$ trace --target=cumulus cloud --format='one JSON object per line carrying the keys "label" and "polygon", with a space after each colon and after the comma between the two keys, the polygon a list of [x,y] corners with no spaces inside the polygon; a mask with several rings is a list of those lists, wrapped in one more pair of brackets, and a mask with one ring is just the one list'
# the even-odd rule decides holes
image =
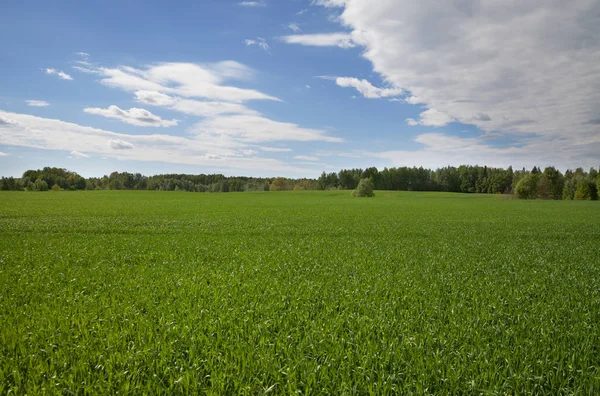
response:
{"label": "cumulus cloud", "polygon": [[266,51],[268,51],[270,47],[269,46],[265,39],[260,37],[258,37],[254,40],[255,39],[246,39],[245,42],[246,46],[251,46],[255,45],[261,48]]}
{"label": "cumulus cloud", "polygon": [[77,151],[71,151],[71,155],[76,158],[79,159],[85,158],[89,158],[90,156],[84,153]]}
{"label": "cumulus cloud", "polygon": [[285,42],[291,44],[298,44],[308,46],[336,46],[342,48],[352,48],[356,46],[351,34],[345,33],[330,33],[328,34],[310,34],[294,35],[282,36],[281,39]]}
{"label": "cumulus cloud", "polygon": [[246,7],[265,7],[266,5],[267,4],[263,1],[241,1],[243,2],[239,2],[238,5]]}
{"label": "cumulus cloud", "polygon": [[356,78],[350,77],[337,77],[335,80],[336,84],[341,87],[350,87],[354,88],[359,92],[366,98],[380,98],[397,96],[402,94],[403,90],[399,88],[378,88],[374,86],[368,81],[364,79],[360,80]]}
{"label": "cumulus cloud", "polygon": [[[352,30],[346,37],[351,42],[364,48],[362,56],[371,62],[375,71],[386,81],[411,93],[405,102],[423,104],[430,112],[421,115],[420,120],[408,120],[412,124],[440,126],[453,121],[475,125],[487,133],[498,131],[512,135],[514,148],[524,147],[525,139],[533,135],[540,138],[542,142],[556,142],[559,138],[567,149],[571,147],[574,156],[579,152],[581,144],[598,144],[600,137],[598,125],[590,121],[598,118],[597,111],[600,106],[600,41],[596,40],[600,32],[600,2],[591,0],[554,1],[532,0],[524,2],[497,0],[484,1],[468,0],[441,2],[434,0],[406,0],[374,2],[370,0],[314,0],[313,4],[329,7],[343,7],[339,20],[343,27]],[[329,35],[322,35],[317,41],[299,37],[284,41],[307,45],[338,45]],[[475,162],[473,158],[463,157],[464,162]]]}
{"label": "cumulus cloud", "polygon": [[27,105],[33,107],[45,107],[49,106],[49,103],[45,101],[41,100],[26,100]]}
{"label": "cumulus cloud", "polygon": [[52,75],[56,75],[60,78],[66,80],[73,80],[73,78],[68,74],[62,71],[63,70],[59,71],[53,68],[48,68],[43,71],[47,74]]}
{"label": "cumulus cloud", "polygon": [[0,116],[0,127],[5,127],[18,125],[18,124],[15,120],[9,119],[10,118]]}
{"label": "cumulus cloud", "polygon": [[409,117],[406,121],[408,125],[413,126],[419,125],[439,127],[444,126],[454,121],[452,117],[435,109],[430,109],[420,113],[420,120],[415,120]]}
{"label": "cumulus cloud", "polygon": [[131,108],[128,110],[121,109],[115,105],[110,105],[107,109],[97,108],[85,108],[84,112],[109,118],[117,119],[128,124],[138,126],[165,127],[175,126],[178,124],[178,120],[165,120],[160,117],[153,114],[147,110],[139,108]]}

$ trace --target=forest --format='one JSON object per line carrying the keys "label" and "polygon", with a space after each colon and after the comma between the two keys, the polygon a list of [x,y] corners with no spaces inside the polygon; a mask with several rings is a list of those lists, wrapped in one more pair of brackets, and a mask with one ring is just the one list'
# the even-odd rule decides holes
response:
{"label": "forest", "polygon": [[288,190],[354,190],[362,178],[371,179],[376,190],[427,191],[491,194],[512,194],[519,199],[539,199],[598,200],[600,185],[599,171],[592,167],[587,172],[583,169],[567,170],[564,174],[554,167],[513,170],[512,166],[506,169],[463,165],[458,167],[445,167],[434,170],[414,167],[385,168],[379,171],[376,167],[347,169],[329,173],[323,172],[318,179],[303,178],[299,179],[286,178],[228,177],[221,174],[166,174],[147,176],[138,173],[116,172],[100,177],[85,178],[75,172],[61,168],[47,167],[40,170],[26,170],[21,178],[5,177],[0,178],[0,190],[34,191],[89,190],[147,190],[203,192],[283,191]]}

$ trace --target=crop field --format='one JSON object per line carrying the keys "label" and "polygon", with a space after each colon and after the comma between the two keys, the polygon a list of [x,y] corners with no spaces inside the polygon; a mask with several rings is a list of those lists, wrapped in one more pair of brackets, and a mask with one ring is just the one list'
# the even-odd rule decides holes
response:
{"label": "crop field", "polygon": [[438,193],[378,192],[375,198],[353,198],[348,191],[205,194],[166,192],[95,191],[44,193],[7,192],[0,195],[0,394],[391,394],[429,394],[600,393],[600,204],[587,201],[518,201],[489,196]]}

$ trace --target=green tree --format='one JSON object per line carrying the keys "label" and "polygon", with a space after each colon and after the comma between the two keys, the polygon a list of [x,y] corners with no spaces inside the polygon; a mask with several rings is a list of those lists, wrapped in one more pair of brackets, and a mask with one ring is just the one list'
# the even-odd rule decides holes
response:
{"label": "green tree", "polygon": [[520,199],[535,199],[537,196],[537,186],[539,179],[538,175],[531,173],[520,179],[515,188],[515,196]]}
{"label": "green tree", "polygon": [[574,199],[577,200],[590,200],[592,196],[590,185],[586,180],[579,180],[577,184],[577,187],[574,195]]}
{"label": "green tree", "polygon": [[288,183],[286,179],[282,177],[279,177],[274,179],[270,185],[269,191],[283,191],[288,189]]}
{"label": "green tree", "polygon": [[34,184],[34,190],[39,191],[48,191],[48,185],[45,181],[41,179],[37,179]]}
{"label": "green tree", "polygon": [[373,192],[374,186],[373,181],[369,178],[364,178],[362,179],[361,179],[356,189],[352,191],[354,192],[351,194],[356,197],[374,197],[374,190]]}

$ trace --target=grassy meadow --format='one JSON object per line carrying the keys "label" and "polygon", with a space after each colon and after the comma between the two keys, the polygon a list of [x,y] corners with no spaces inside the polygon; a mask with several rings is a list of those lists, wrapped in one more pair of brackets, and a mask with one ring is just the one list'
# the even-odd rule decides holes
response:
{"label": "grassy meadow", "polygon": [[585,201],[524,201],[501,199],[497,196],[377,191],[375,198],[354,198],[346,191],[203,194],[168,192],[87,191],[83,192],[0,192],[0,394],[362,394],[546,394],[600,394],[600,203]]}

